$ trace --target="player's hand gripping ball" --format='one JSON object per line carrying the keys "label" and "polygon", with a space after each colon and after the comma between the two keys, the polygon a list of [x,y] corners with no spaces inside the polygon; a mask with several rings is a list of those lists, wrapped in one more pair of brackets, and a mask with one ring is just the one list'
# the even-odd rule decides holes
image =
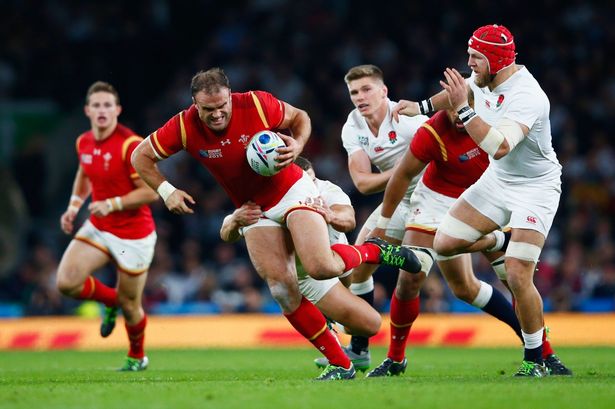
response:
{"label": "player's hand gripping ball", "polygon": [[281,170],[274,166],[278,163],[276,159],[278,155],[276,151],[277,148],[286,146],[283,140],[274,132],[267,130],[255,133],[248,143],[246,153],[247,159],[250,166],[255,172],[263,176],[273,176]]}

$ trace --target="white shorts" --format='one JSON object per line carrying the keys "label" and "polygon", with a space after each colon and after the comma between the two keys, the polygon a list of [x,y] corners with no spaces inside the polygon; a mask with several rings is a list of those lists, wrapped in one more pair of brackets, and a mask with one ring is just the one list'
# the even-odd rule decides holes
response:
{"label": "white shorts", "polygon": [[461,197],[479,212],[493,221],[501,227],[508,225],[512,228],[528,229],[540,232],[546,237],[552,225],[554,217],[558,207],[561,193],[561,185],[558,181],[527,184],[512,184],[498,179],[488,168],[478,181],[464,192]]}
{"label": "white shorts", "polygon": [[291,211],[300,208],[309,208],[304,205],[307,198],[315,198],[320,196],[318,189],[310,176],[303,172],[303,176],[291,187],[277,204],[263,213],[263,217],[256,223],[251,225],[240,228],[240,234],[244,235],[247,230],[257,227],[275,226],[280,227],[284,226],[286,217]]}
{"label": "white shorts", "polygon": [[146,272],[152,262],[157,235],[155,231],[141,239],[122,239],[110,233],[98,230],[88,219],[75,235],[74,239],[87,243],[97,248],[110,256],[116,263],[119,270],[128,274],[137,275]]}
{"label": "white shorts", "polygon": [[431,234],[435,233],[447,212],[457,199],[439,193],[429,188],[420,179],[411,197],[409,215],[405,226],[407,230],[413,230]]}
{"label": "white shorts", "polygon": [[[401,241],[403,239],[405,232],[405,224],[410,212],[409,202],[404,198],[395,210],[387,227],[386,234],[389,237],[397,239]],[[380,204],[372,213],[368,218],[362,227],[372,230],[376,227],[377,220],[381,213],[382,204]]]}
{"label": "white shorts", "polygon": [[318,303],[340,280],[337,278],[333,278],[322,280],[316,280],[311,277],[307,276],[306,277],[298,279],[299,288],[301,293],[310,301],[314,304]]}

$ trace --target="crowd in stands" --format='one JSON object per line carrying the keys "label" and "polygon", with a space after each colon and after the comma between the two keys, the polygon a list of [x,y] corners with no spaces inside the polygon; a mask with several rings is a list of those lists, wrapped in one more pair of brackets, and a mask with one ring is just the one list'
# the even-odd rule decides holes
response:
{"label": "crowd in stands", "polygon": [[[110,81],[119,91],[124,111],[120,119],[145,137],[172,115],[190,105],[190,77],[200,69],[220,66],[226,71],[234,91],[261,89],[309,112],[314,131],[304,153],[313,162],[318,176],[340,185],[351,196],[359,225],[380,201],[381,195],[363,196],[352,186],[340,137],[341,128],[352,108],[343,77],[349,67],[368,62],[382,67],[391,99],[421,99],[439,90],[438,82],[446,66],[465,68],[467,39],[475,27],[496,21],[506,25],[515,34],[519,64],[526,64],[550,98],[553,141],[563,169],[563,195],[555,222],[541,256],[535,279],[548,311],[615,310],[615,150],[610,139],[615,120],[615,62],[610,52],[615,49],[614,8],[582,1],[560,3],[555,0],[532,3],[532,13],[513,0],[501,0],[496,7],[485,1],[390,2],[338,1],[245,0],[224,5],[216,1],[188,2],[150,0],[90,2],[46,0],[34,4],[14,0],[5,2],[0,35],[5,40],[0,55],[0,105],[19,100],[53,99],[65,117],[80,115],[87,86],[96,80]],[[223,217],[233,210],[230,201],[205,170],[181,154],[159,164],[171,182],[196,198],[195,215],[179,217],[168,212],[160,200],[153,207],[159,239],[145,292],[145,307],[152,313],[230,312],[265,312],[278,310],[253,268],[243,243],[225,244],[217,236]],[[79,303],[62,297],[55,287],[55,272],[61,255],[69,240],[59,229],[58,220],[69,199],[72,180],[67,180],[52,192],[41,193],[45,175],[47,140],[45,135],[15,144],[7,162],[0,165],[0,176],[15,183],[15,194],[22,195],[28,215],[22,246],[14,263],[0,273],[0,304],[19,304],[26,315],[73,314]],[[438,274],[432,273],[422,292],[422,311],[463,311]],[[375,275],[377,306],[385,312],[397,273],[384,268]],[[475,270],[480,279],[497,284],[488,262],[476,255]],[[88,126],[84,117],[81,126],[64,136],[67,156],[74,155],[74,140]],[[113,270],[99,272],[104,281],[114,283]]]}

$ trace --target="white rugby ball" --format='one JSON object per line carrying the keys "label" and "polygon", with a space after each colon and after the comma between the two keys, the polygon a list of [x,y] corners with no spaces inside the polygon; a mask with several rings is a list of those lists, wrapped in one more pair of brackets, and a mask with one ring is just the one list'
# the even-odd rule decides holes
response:
{"label": "white rugby ball", "polygon": [[278,163],[276,159],[278,155],[276,151],[277,148],[286,146],[284,142],[277,133],[267,130],[255,133],[248,143],[246,153],[247,159],[250,166],[255,172],[263,176],[273,176],[281,170],[274,166]]}

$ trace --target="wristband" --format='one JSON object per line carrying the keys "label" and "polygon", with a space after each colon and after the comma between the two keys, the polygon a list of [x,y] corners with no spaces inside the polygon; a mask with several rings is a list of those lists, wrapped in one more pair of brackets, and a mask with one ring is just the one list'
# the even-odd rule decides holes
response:
{"label": "wristband", "polygon": [[476,113],[469,105],[465,105],[460,108],[459,108],[457,112],[460,120],[461,120],[464,125],[468,124],[470,121],[476,117]]}
{"label": "wristband", "polygon": [[157,192],[165,202],[172,193],[176,190],[177,190],[174,186],[167,181],[163,181],[159,186],[158,185]]}
{"label": "wristband", "polygon": [[68,210],[74,211],[74,212],[78,213],[84,201],[80,196],[72,194],[70,199],[69,202]]}
{"label": "wristband", "polygon": [[382,217],[384,216],[380,215],[377,220],[376,225],[376,227],[382,229],[386,229],[390,221],[390,218]]}
{"label": "wristband", "polygon": [[72,211],[76,213],[78,213],[80,209],[80,207],[78,206],[73,205],[69,205],[67,209],[68,211]]}
{"label": "wristband", "polygon": [[123,206],[120,195],[113,198],[109,198],[105,200],[110,212],[121,211],[123,210]]}
{"label": "wristband", "polygon": [[419,104],[419,110],[421,114],[426,115],[434,111],[432,101],[430,97],[429,99],[420,101]]}

